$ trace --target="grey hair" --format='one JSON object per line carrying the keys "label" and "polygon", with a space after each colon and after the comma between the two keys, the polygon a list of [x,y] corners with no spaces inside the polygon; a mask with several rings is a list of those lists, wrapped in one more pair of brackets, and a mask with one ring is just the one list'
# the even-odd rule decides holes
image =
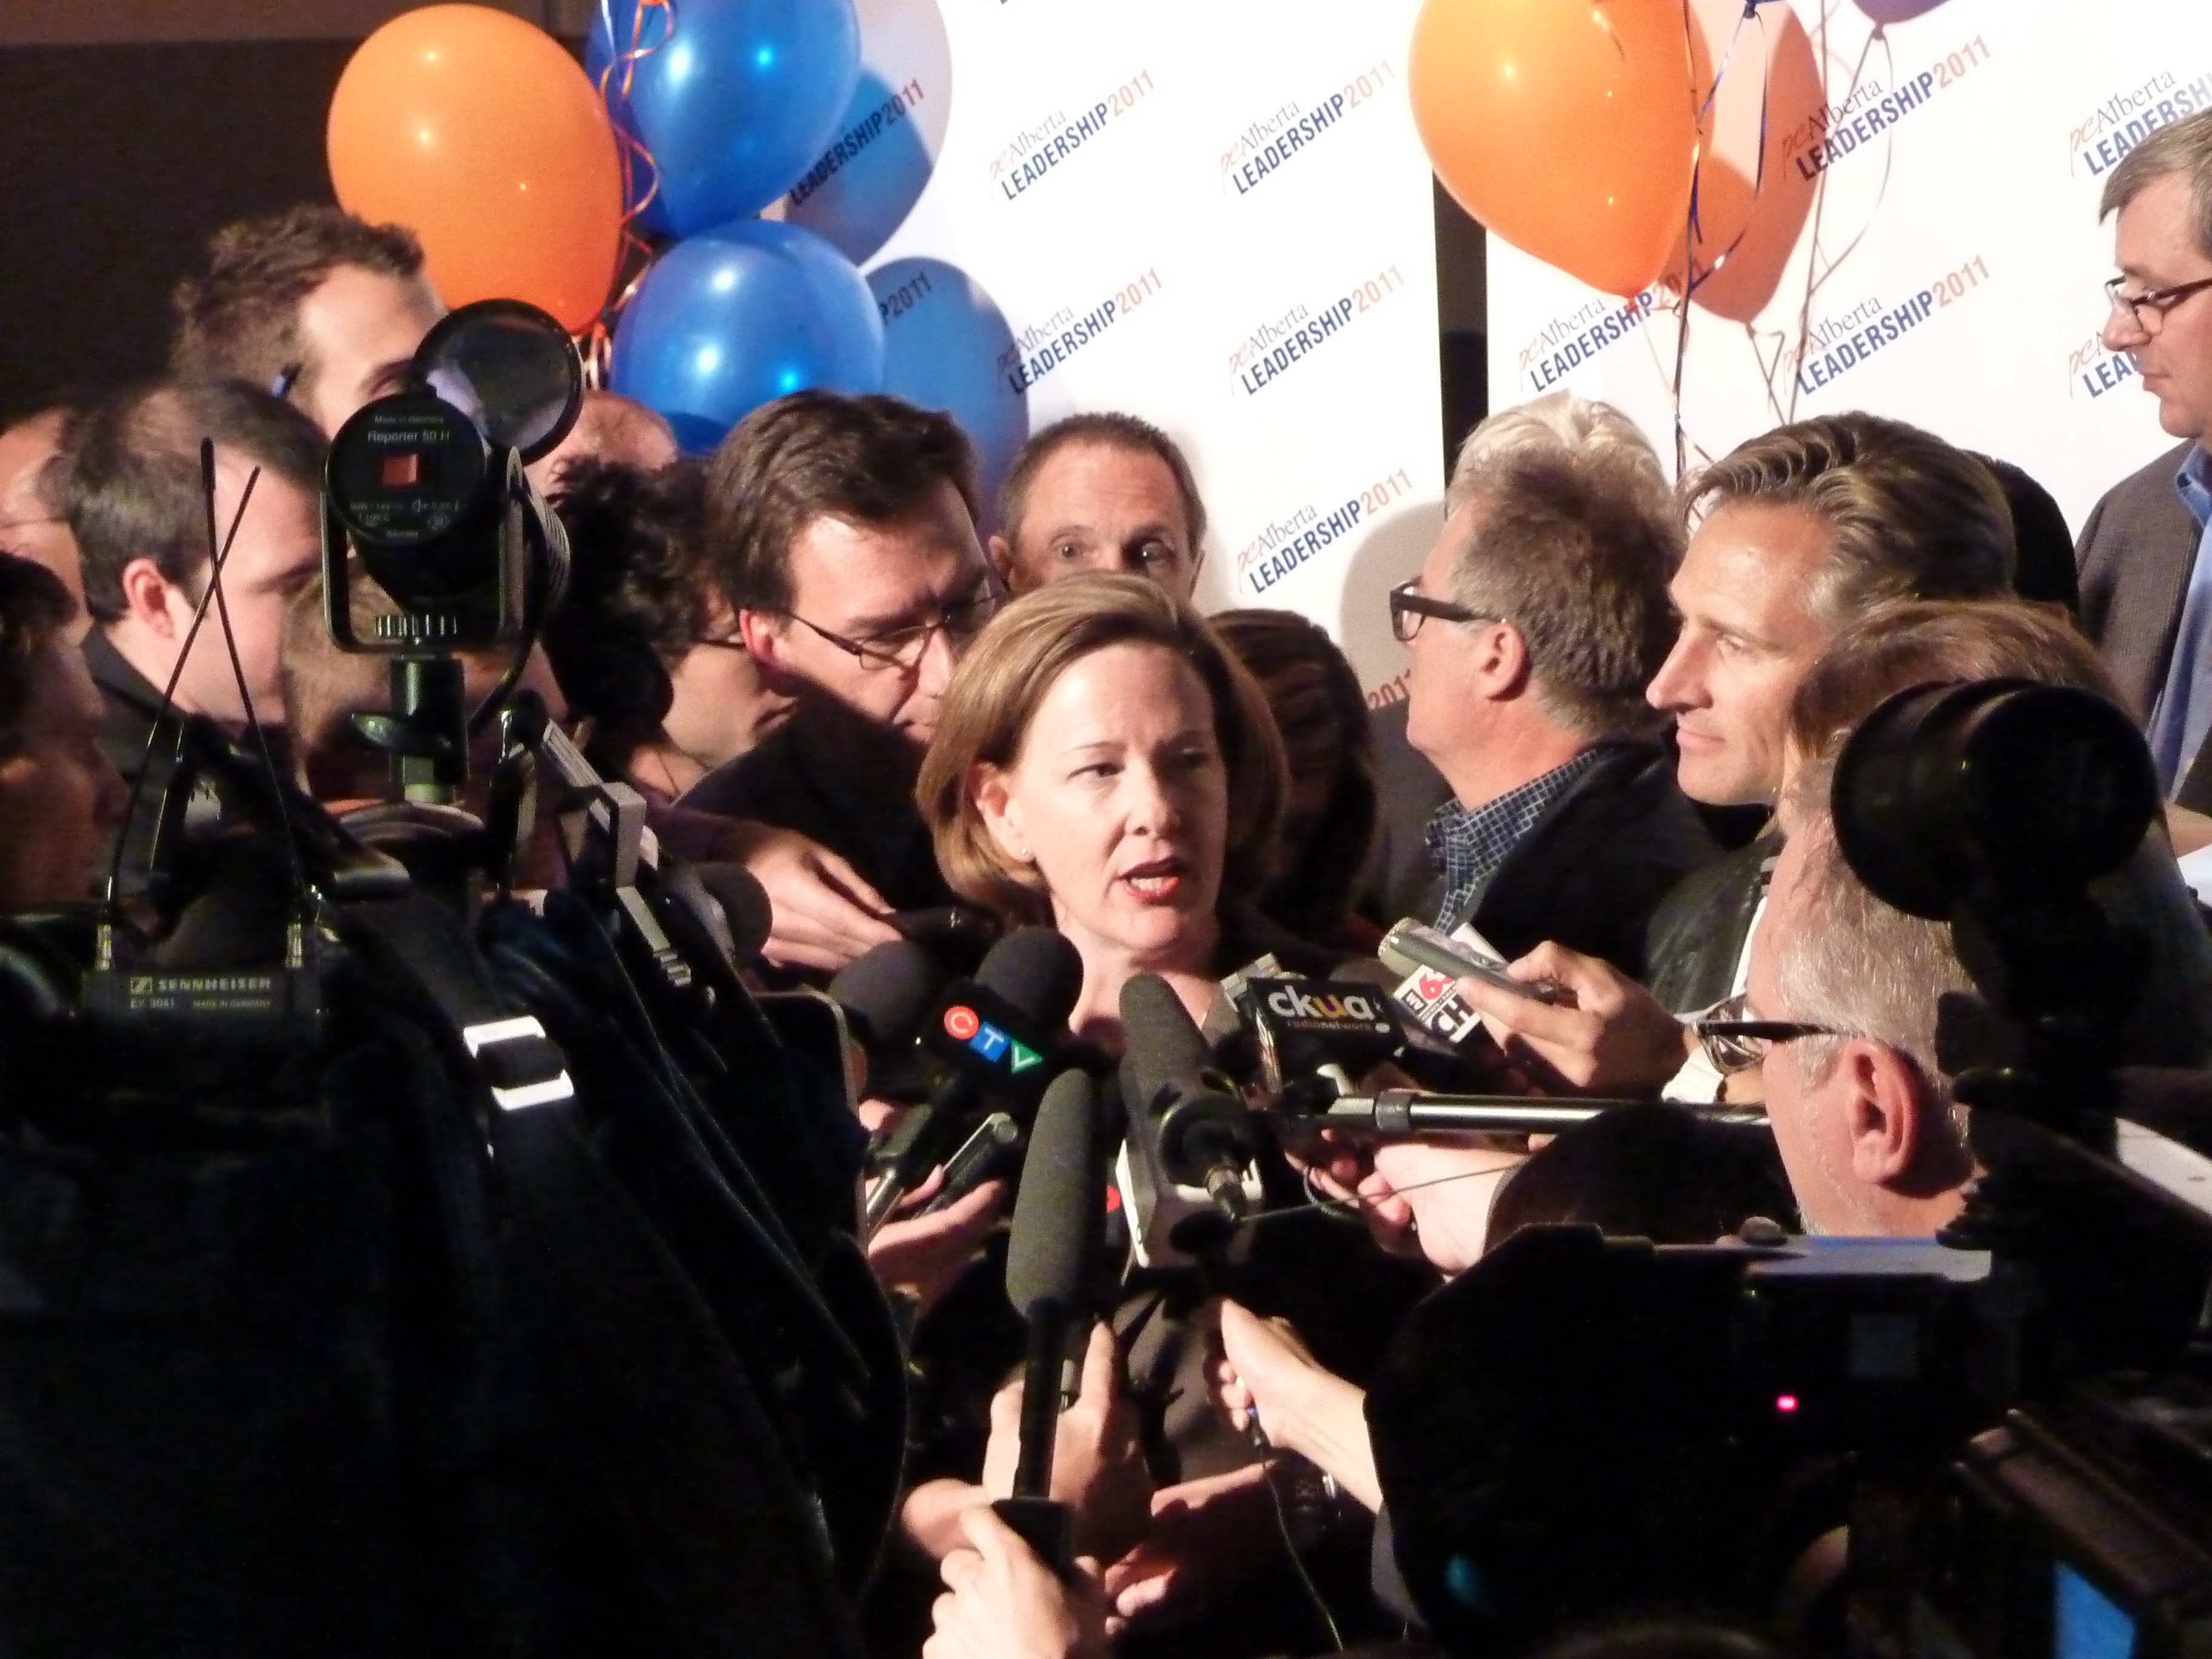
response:
{"label": "grey hair", "polygon": [[2126,154],[2107,179],[2100,198],[2100,221],[2123,210],[2155,180],[2175,173],[2187,176],[2191,181],[2192,230],[2198,251],[2212,258],[2212,111],[2204,111],[2161,128]]}
{"label": "grey hair", "polygon": [[1618,458],[1623,472],[1647,484],[1662,511],[1673,512],[1673,495],[1656,452],[1638,425],[1616,406],[1561,388],[1527,403],[1489,415],[1476,425],[1463,441],[1454,463],[1447,493],[1447,511],[1455,511],[1481,490],[1486,477],[1502,463],[1534,451],[1570,455],[1600,450]]}
{"label": "grey hair", "polygon": [[1936,1054],[1936,1002],[1945,991],[1972,991],[1973,983],[1954,952],[1948,925],[1906,915],[1875,896],[1842,857],[1831,822],[1823,811],[1806,813],[1792,835],[1804,844],[1805,860],[1790,927],[1768,932],[1776,957],[1776,982],[1787,1008],[1759,1011],[1767,1018],[1829,1026],[1844,1036],[1800,1038],[1794,1046],[1808,1082],[1826,1075],[1848,1036],[1869,1037],[1899,1052],[1914,1066],[1960,1147],[1964,1147],[1967,1110],[1955,1101]]}

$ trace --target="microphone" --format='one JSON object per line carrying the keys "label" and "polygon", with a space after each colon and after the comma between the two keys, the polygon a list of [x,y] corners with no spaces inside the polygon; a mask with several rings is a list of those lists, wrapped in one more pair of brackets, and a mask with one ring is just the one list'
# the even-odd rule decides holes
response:
{"label": "microphone", "polygon": [[886,1150],[890,1167],[868,1195],[864,1209],[864,1237],[872,1235],[902,1197],[955,1147],[980,1101],[993,1100],[1021,1119],[1030,1115],[1056,1069],[1051,1062],[1064,1044],[1066,1024],[1081,990],[1084,967],[1073,945],[1054,929],[1032,926],[1009,933],[986,954],[975,981],[957,980],[947,987],[922,1024],[920,1042],[947,1069],[923,1103],[908,1113]]}
{"label": "microphone", "polygon": [[932,1079],[916,1041],[952,975],[930,950],[902,937],[874,947],[850,963],[830,981],[826,994],[845,1012],[850,1032],[866,1058],[865,1081],[857,1091],[862,1096],[918,1104],[928,1097]]}
{"label": "microphone", "polygon": [[[1156,974],[1139,973],[1126,983],[1119,1003],[1127,1042],[1121,1077],[1129,1127],[1116,1170],[1131,1220],[1132,1243],[1140,1264],[1151,1266],[1203,1243],[1202,1232],[1244,1219],[1249,1206],[1244,1174],[1261,1144],[1261,1127],[1229,1080],[1214,1068],[1204,1038],[1171,987]],[[1210,1201],[1213,1229],[1201,1231],[1191,1219]]]}
{"label": "microphone", "polygon": [[705,980],[727,990],[735,984],[734,975],[744,965],[756,961],[772,927],[769,901],[758,881],[739,866],[674,864],[660,867],[656,911],[664,932],[697,981]]}
{"label": "microphone", "polygon": [[1469,927],[1448,936],[1409,917],[1394,924],[1376,952],[1385,967],[1401,977],[1393,997],[1424,1029],[1455,1048],[1465,1044],[1481,1030],[1480,1016],[1458,995],[1457,981],[1470,977],[1520,997],[1551,1003],[1572,1001],[1571,993],[1554,981],[1522,981],[1507,974],[1503,959]]}
{"label": "microphone", "polygon": [[1027,1322],[1029,1338],[1019,1426],[1018,1455],[1011,1498],[995,1502],[993,1508],[1047,1563],[1063,1576],[1070,1570],[1070,1511],[1049,1497],[1058,1417],[1065,1403],[1064,1370],[1072,1340],[1087,1324],[1089,1291],[1103,1244],[1103,1173],[1100,1155],[1098,1084],[1087,1071],[1073,1067],[1056,1077],[1038,1105],[1018,1192],[1006,1260],[1007,1298]]}
{"label": "microphone", "polygon": [[771,902],[759,880],[743,866],[725,862],[708,861],[682,866],[720,910],[726,929],[733,957],[741,963],[756,963],[774,927]]}
{"label": "microphone", "polygon": [[[1647,1109],[1652,1103],[1638,1099],[1580,1097],[1555,1098],[1508,1095],[1436,1093],[1393,1087],[1366,1095],[1340,1094],[1320,1108],[1301,1114],[1303,1122],[1394,1136],[1417,1136],[1426,1133],[1560,1134],[1613,1109]],[[1691,1114],[1705,1121],[1735,1125],[1764,1124],[1767,1118],[1761,1109],[1717,1107],[1697,1109]]]}
{"label": "microphone", "polygon": [[1357,1079],[1399,1053],[1407,1039],[1388,991],[1358,970],[1382,965],[1354,962],[1343,975],[1324,981],[1285,977],[1246,979],[1239,995],[1239,1009],[1258,1053],[1261,1083],[1270,1097],[1329,1066],[1340,1066],[1346,1076]]}

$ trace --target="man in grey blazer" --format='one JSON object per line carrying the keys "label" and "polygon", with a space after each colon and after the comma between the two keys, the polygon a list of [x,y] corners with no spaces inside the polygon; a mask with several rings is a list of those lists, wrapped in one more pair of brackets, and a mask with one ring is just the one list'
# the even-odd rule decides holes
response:
{"label": "man in grey blazer", "polygon": [[2104,187],[2101,212],[2117,216],[2115,258],[2121,274],[2106,286],[2112,303],[2102,337],[2108,349],[2128,352],[2158,405],[2161,427],[2184,441],[2113,488],[2094,507],[2078,544],[2082,623],[2142,718],[2167,796],[2197,811],[2212,810],[2212,111],[2161,128],[2122,160]]}

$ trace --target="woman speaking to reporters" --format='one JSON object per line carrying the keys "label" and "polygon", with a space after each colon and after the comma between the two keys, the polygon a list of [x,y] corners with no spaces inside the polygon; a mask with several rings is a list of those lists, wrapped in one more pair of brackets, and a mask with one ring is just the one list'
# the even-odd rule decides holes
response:
{"label": "woman speaking to reporters", "polygon": [[1098,575],[1060,581],[1012,602],[975,640],[949,685],[916,792],[947,882],[1010,925],[1054,925],[1076,945],[1085,965],[1084,988],[1071,1024],[1078,1033],[1119,1048],[1121,988],[1133,974],[1150,970],[1166,979],[1201,1024],[1212,1006],[1219,975],[1269,950],[1292,972],[1322,966],[1318,953],[1262,921],[1249,902],[1262,885],[1285,786],[1281,746],[1259,687],[1194,611],[1144,578]]}
{"label": "woman speaking to reporters", "polygon": [[[972,643],[948,686],[916,793],[948,884],[1010,925],[1050,924],[1076,945],[1085,971],[1071,1028],[1109,1050],[1122,1048],[1121,988],[1137,973],[1160,975],[1198,1024],[1219,1033],[1222,975],[1270,952],[1289,975],[1326,974],[1331,957],[1262,920],[1252,904],[1265,883],[1285,786],[1282,746],[1259,686],[1193,609],[1143,578],[1090,574],[1049,585],[1010,604]],[[1263,1469],[1243,1437],[1226,1433],[1208,1407],[1202,1330],[1161,1287],[1138,1276],[1112,1321],[1126,1339],[1130,1389],[1161,1416],[1148,1440],[1155,1482],[1150,1531],[1103,1575],[1119,1619],[1194,1614],[1235,1586],[1240,1607],[1221,1646],[1192,1632],[1187,1651],[1255,1652],[1306,1638],[1304,1601],[1287,1581],[1255,1595],[1259,1580],[1288,1570]],[[1421,1286],[1370,1250],[1361,1233],[1310,1212],[1268,1220],[1238,1270],[1237,1295],[1286,1314],[1342,1364],[1358,1369]],[[1257,1607],[1289,1619],[1271,1632]]]}

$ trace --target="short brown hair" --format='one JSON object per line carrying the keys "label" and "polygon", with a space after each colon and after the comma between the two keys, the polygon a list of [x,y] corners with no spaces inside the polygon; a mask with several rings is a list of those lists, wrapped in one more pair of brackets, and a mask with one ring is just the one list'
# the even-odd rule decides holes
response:
{"label": "short brown hair", "polygon": [[1596,446],[1575,451],[1537,447],[1505,456],[1483,469],[1451,567],[1452,597],[1472,611],[1510,622],[1525,641],[1535,694],[1550,715],[1578,736],[1600,738],[1645,730],[1654,719],[1643,692],[1671,648],[1675,626],[1666,588],[1681,557],[1682,535],[1669,503],[1652,492],[1633,457]]}
{"label": "short brown hair", "polygon": [[1146,578],[1089,573],[1048,586],[1013,600],[993,619],[963,655],[950,682],[917,783],[916,801],[931,830],[940,871],[953,890],[1012,923],[1049,923],[1049,901],[1035,869],[1010,860],[983,823],[970,787],[977,765],[1009,766],[1016,761],[1036,709],[1060,675],[1076,662],[1115,645],[1158,646],[1188,662],[1208,690],[1226,771],[1229,816],[1221,893],[1224,901],[1248,901],[1264,886],[1285,788],[1285,765],[1279,740],[1261,689],[1196,611]]}
{"label": "short brown hair", "polygon": [[352,266],[409,282],[422,280],[424,251],[413,232],[398,224],[373,225],[329,205],[303,204],[269,216],[233,222],[216,232],[209,243],[205,270],[180,281],[171,295],[177,322],[170,354],[171,371],[181,380],[238,378],[266,390],[295,365],[309,379],[317,367],[307,361],[297,325],[301,304],[337,269]]}
{"label": "short brown hair", "polygon": [[1112,410],[1073,414],[1050,424],[1029,439],[1016,457],[1000,489],[1000,531],[1011,541],[1015,540],[1036,474],[1053,455],[1071,446],[1087,443],[1120,451],[1153,455],[1165,465],[1174,479],[1182,506],[1189,544],[1187,550],[1195,561],[1201,554],[1208,520],[1191,467],[1181,447],[1163,429],[1133,415]]}
{"label": "short brown hair", "polygon": [[1794,507],[1818,519],[1831,532],[1831,551],[1810,599],[1814,613],[1839,626],[1876,605],[1899,599],[1970,599],[2002,596],[2010,591],[2016,546],[2009,509],[1993,474],[1978,458],[1918,428],[1863,412],[1848,412],[1787,424],[1743,443],[1686,483],[1683,497],[1700,515],[1735,502]]}
{"label": "short brown hair", "polygon": [[121,573],[135,558],[150,558],[167,580],[179,584],[209,559],[205,495],[198,450],[203,439],[211,439],[220,450],[232,450],[313,495],[319,493],[325,445],[320,433],[298,409],[245,382],[156,383],[129,390],[85,413],[71,428],[64,512],[79,549],[86,608],[99,621],[114,621],[125,613]]}
{"label": "short brown hair", "polygon": [[14,752],[22,721],[35,691],[47,647],[64,633],[77,609],[66,587],[50,570],[27,558],[0,551],[0,756]]}
{"label": "short brown hair", "polygon": [[2212,258],[2212,110],[2207,110],[2160,129],[2127,153],[2108,177],[2100,198],[2100,221],[2125,208],[2141,191],[2162,177],[2179,173],[2191,179],[2194,237],[2199,252]]}
{"label": "short brown hair", "polygon": [[[1916,684],[2013,678],[2091,692],[2120,705],[2122,696],[2097,651],[2058,606],[2006,599],[1966,601],[1904,601],[1875,608],[1843,629],[1800,682],[1790,704],[1788,734],[1792,747],[1808,762],[1832,758],[1845,736],[1887,697]],[[1825,781],[1819,798],[1825,811]]]}
{"label": "short brown hair", "polygon": [[789,555],[793,543],[810,523],[824,516],[866,525],[889,524],[923,507],[940,483],[952,484],[974,519],[979,512],[975,455],[971,441],[951,417],[883,394],[852,397],[823,391],[794,392],[750,412],[728,434],[709,462],[707,507],[708,538],[722,587],[732,608],[787,615],[793,599]]}

